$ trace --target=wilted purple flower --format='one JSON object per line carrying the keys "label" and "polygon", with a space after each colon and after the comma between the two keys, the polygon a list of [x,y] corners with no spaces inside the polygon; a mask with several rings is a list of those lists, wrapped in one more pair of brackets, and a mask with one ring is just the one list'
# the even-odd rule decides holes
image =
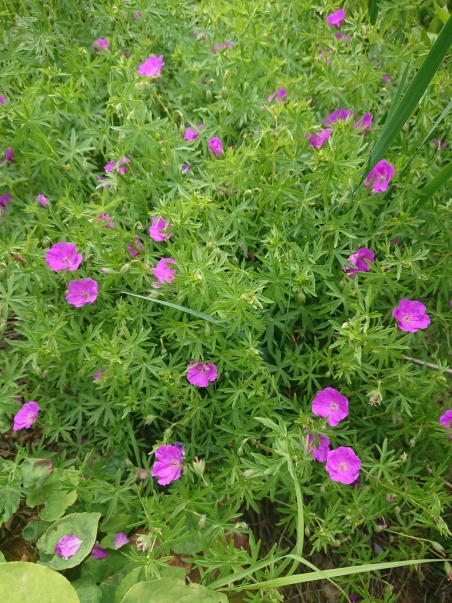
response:
{"label": "wilted purple flower", "polygon": [[2,95],[0,95],[0,104],[6,105],[4,104],[6,104],[6,100],[4,96]]}
{"label": "wilted purple flower", "polygon": [[373,115],[370,113],[366,113],[358,119],[355,123],[354,125],[354,129],[359,131],[358,133],[362,135],[371,130],[372,129]]}
{"label": "wilted purple flower", "polygon": [[426,313],[426,306],[418,301],[410,301],[406,299],[402,299],[399,303],[399,306],[393,309],[392,316],[396,318],[398,327],[403,331],[412,332],[417,332],[418,330],[427,328],[431,321],[429,316]]}
{"label": "wilted purple flower", "polygon": [[14,158],[14,152],[13,148],[7,148],[5,152],[5,158],[7,163],[10,164],[13,162]]}
{"label": "wilted purple flower", "polygon": [[[439,420],[439,423],[447,429],[449,430],[451,429],[452,415],[452,410],[446,410],[441,416]],[[449,438],[452,439],[452,435],[450,435]]]}
{"label": "wilted purple flower", "polygon": [[222,142],[219,138],[215,137],[213,137],[208,141],[208,145],[213,154],[217,156],[221,156],[223,152],[223,147]]}
{"label": "wilted purple flower", "polygon": [[163,54],[158,57],[155,55],[151,55],[145,62],[138,67],[138,73],[142,76],[147,77],[151,77],[160,76],[162,67],[165,63],[163,61]]}
{"label": "wilted purple flower", "polygon": [[359,249],[353,254],[349,256],[348,260],[352,266],[346,266],[343,270],[347,271],[350,277],[354,278],[356,272],[366,272],[370,270],[370,267],[367,261],[373,263],[375,255],[373,251],[365,247]]}
{"label": "wilted purple flower", "polygon": [[233,43],[229,41],[226,41],[224,44],[222,43],[217,44],[213,46],[212,51],[215,54],[219,51],[225,48],[233,47]]}
{"label": "wilted purple flower", "polygon": [[[327,459],[327,455],[330,450],[329,446],[331,442],[328,438],[319,434],[317,435],[319,442],[317,447],[313,446],[314,435],[311,433],[309,433],[308,438],[308,447],[307,451],[308,453],[312,452],[313,458],[319,462],[325,462]],[[303,433],[308,433],[307,428]]]}
{"label": "wilted purple flower", "polygon": [[36,201],[45,207],[49,204],[49,200],[42,194],[40,194],[36,196]]}
{"label": "wilted purple flower", "polygon": [[446,143],[437,138],[436,137],[433,141],[433,143],[435,147],[437,150],[442,149],[444,149],[447,145]]}
{"label": "wilted purple flower", "polygon": [[122,532],[120,532],[115,536],[114,541],[114,546],[116,550],[129,543],[129,540],[126,534]]}
{"label": "wilted purple flower", "polygon": [[316,134],[308,134],[309,146],[315,148],[321,148],[326,141],[331,135],[332,131],[331,129],[325,129]]}
{"label": "wilted purple flower", "polygon": [[[127,172],[128,168],[125,164],[130,163],[130,159],[124,156],[119,160],[118,165],[118,173],[123,175]],[[114,170],[115,165],[115,161],[111,159],[104,167],[105,171],[110,172]],[[124,167],[119,167],[122,166]]]}
{"label": "wilted purple flower", "polygon": [[0,208],[5,208],[7,204],[8,205],[9,205],[11,201],[11,194],[8,192],[1,195],[0,196]]}
{"label": "wilted purple flower", "polygon": [[346,121],[349,117],[353,115],[353,110],[347,110],[342,108],[335,111],[331,114],[327,116],[323,125],[330,126],[334,124],[339,121]]}
{"label": "wilted purple flower", "polygon": [[55,547],[55,553],[61,557],[66,560],[70,557],[75,555],[79,549],[83,541],[79,539],[76,535],[66,535],[61,537]]}
{"label": "wilted purple flower", "polygon": [[104,368],[100,368],[99,371],[94,374],[92,378],[94,379],[92,380],[96,380],[101,378],[105,371],[105,369]]}
{"label": "wilted purple flower", "polygon": [[181,474],[183,449],[181,450],[178,446],[166,445],[161,445],[155,452],[156,461],[155,461],[151,472],[151,476],[158,477],[158,484],[163,485],[167,485],[171,482],[180,478]]}
{"label": "wilted purple flower", "polygon": [[68,285],[69,294],[65,297],[68,303],[77,307],[81,307],[86,304],[91,304],[97,299],[98,291],[98,283],[90,278],[86,278],[88,279],[72,281]]}
{"label": "wilted purple flower", "polygon": [[[342,33],[335,33],[334,35],[336,39],[344,39],[351,40],[352,38],[352,37]],[[344,45],[347,46],[347,45],[348,44]]]}
{"label": "wilted purple flower", "polygon": [[327,16],[326,20],[327,24],[332,25],[330,26],[340,27],[342,24],[345,18],[346,11],[344,9],[340,9],[335,12]]}
{"label": "wilted purple flower", "polygon": [[361,461],[360,460],[351,448],[342,446],[329,452],[327,456],[326,469],[332,480],[346,484],[351,484],[358,478],[361,465]]}
{"label": "wilted purple flower", "polygon": [[181,170],[182,170],[182,174],[186,174],[190,171],[191,167],[189,164],[183,164]]}
{"label": "wilted purple flower", "polygon": [[191,141],[196,139],[199,137],[199,133],[201,132],[203,128],[203,124],[199,124],[199,125],[196,131],[196,129],[187,128],[185,132],[184,139],[184,140]]}
{"label": "wilted purple flower", "polygon": [[216,380],[218,376],[217,368],[215,364],[205,364],[200,361],[196,362],[193,359],[187,366],[188,370],[187,379],[190,383],[199,387],[206,387],[210,384],[208,383]]}
{"label": "wilted purple flower", "polygon": [[143,250],[144,252],[144,248],[140,239],[138,236],[135,236],[136,242],[135,244],[128,244],[127,246],[130,252],[130,256],[132,257],[136,257],[140,255]]}
{"label": "wilted purple flower", "polygon": [[340,421],[348,416],[348,399],[335,389],[330,387],[328,387],[318,392],[312,402],[312,412],[316,415],[322,417],[328,417],[328,424],[331,426],[336,426]]}
{"label": "wilted purple flower", "polygon": [[353,603],[357,603],[358,599],[358,595],[356,594],[353,594],[349,595],[349,600]]}
{"label": "wilted purple flower", "polygon": [[108,38],[99,38],[101,39],[97,39],[94,43],[94,48],[96,52],[98,52],[102,50],[102,49],[107,51],[111,50],[109,48]]}
{"label": "wilted purple flower", "polygon": [[134,12],[133,15],[136,18],[134,19],[139,19],[141,17],[142,13],[140,12]]}
{"label": "wilted purple flower", "polygon": [[75,244],[62,242],[53,245],[46,253],[45,261],[52,271],[56,271],[57,272],[63,270],[75,271],[79,266],[84,258],[81,254],[77,254],[77,250]]}
{"label": "wilted purple flower", "polygon": [[384,74],[382,77],[383,81],[386,82],[390,81],[389,75],[388,74]]}
{"label": "wilted purple flower", "polygon": [[378,519],[376,523],[377,523],[376,531],[379,532],[380,532],[389,527],[388,525],[384,519]]}
{"label": "wilted purple flower", "polygon": [[164,241],[172,235],[167,233],[166,234],[165,230],[171,228],[173,225],[162,218],[157,216],[152,216],[152,223],[149,229],[149,234],[152,239],[157,242],[161,242]]}
{"label": "wilted purple flower", "polygon": [[[109,181],[108,180],[105,184],[105,185],[99,187],[102,189],[102,190],[111,186],[111,182]],[[103,176],[99,175],[98,178],[99,181],[101,182],[106,180],[107,179]],[[108,163],[107,165],[109,165]]]}
{"label": "wilted purple flower", "polygon": [[383,192],[388,189],[389,183],[392,178],[395,174],[395,169],[390,163],[383,159],[377,163],[373,169],[369,173],[364,184],[365,187],[368,187],[371,182],[373,182],[372,192],[375,193]]}
{"label": "wilted purple flower", "polygon": [[[159,284],[170,283],[173,281],[178,271],[170,269],[169,263],[176,264],[175,260],[171,258],[161,258],[156,267],[150,271],[156,277]],[[159,288],[159,286],[154,283],[153,286],[155,288]]]}
{"label": "wilted purple flower", "polygon": [[99,560],[108,557],[109,553],[110,552],[106,549],[102,548],[99,543],[100,542],[96,542],[91,552],[91,553],[94,558]]}
{"label": "wilted purple flower", "polygon": [[17,431],[21,429],[28,428],[36,421],[40,407],[35,401],[31,401],[24,404],[20,410],[15,414],[14,419],[13,430]]}
{"label": "wilted purple flower", "polygon": [[276,94],[276,99],[278,100],[282,100],[287,94],[287,92],[285,88],[281,88],[279,89],[268,97],[268,101],[270,101],[271,102],[275,96]]}
{"label": "wilted purple flower", "polygon": [[104,227],[110,229],[114,228],[115,224],[114,223],[110,218],[109,213],[104,213],[106,214],[99,214],[96,219],[97,222],[105,222],[101,225]]}

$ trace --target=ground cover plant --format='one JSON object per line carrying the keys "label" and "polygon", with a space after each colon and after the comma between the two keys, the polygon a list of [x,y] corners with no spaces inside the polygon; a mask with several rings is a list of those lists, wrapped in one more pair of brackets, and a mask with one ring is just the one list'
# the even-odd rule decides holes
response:
{"label": "ground cover plant", "polygon": [[[452,22],[447,4],[417,0],[334,2],[238,0],[118,0],[41,2],[12,0],[2,5],[0,104],[0,431],[0,592],[14,601],[62,600],[74,603],[344,601],[416,601],[448,601],[451,596],[451,450],[450,337],[452,304],[451,67]],[[249,527],[267,509],[271,519],[262,531]]]}

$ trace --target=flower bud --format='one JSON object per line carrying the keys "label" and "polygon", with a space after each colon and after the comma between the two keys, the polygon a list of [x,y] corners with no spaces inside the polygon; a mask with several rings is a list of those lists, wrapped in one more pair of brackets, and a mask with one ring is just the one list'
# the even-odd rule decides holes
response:
{"label": "flower bud", "polygon": [[208,103],[212,102],[213,98],[211,90],[208,88],[207,87],[206,94],[206,99]]}
{"label": "flower bud", "polygon": [[196,474],[201,477],[203,476],[205,469],[205,461],[201,459],[198,459],[198,457],[195,457],[195,459],[193,462],[193,469]]}
{"label": "flower bud", "polygon": [[148,478],[149,476],[149,474],[147,470],[143,469],[139,469],[137,473],[138,478],[142,480],[144,480]]}
{"label": "flower bud", "polygon": [[227,99],[228,97],[228,91],[226,87],[224,85],[221,90],[221,95],[223,99]]}
{"label": "flower bud", "polygon": [[239,456],[242,456],[243,454],[243,448],[241,445],[237,451],[237,455]]}
{"label": "flower bud", "polygon": [[202,515],[199,520],[198,523],[198,525],[199,529],[203,529],[206,525],[206,515]]}

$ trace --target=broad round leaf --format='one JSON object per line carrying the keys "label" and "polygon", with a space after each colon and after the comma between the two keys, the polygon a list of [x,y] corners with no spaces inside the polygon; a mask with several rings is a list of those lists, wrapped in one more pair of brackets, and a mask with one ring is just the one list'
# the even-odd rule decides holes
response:
{"label": "broad round leaf", "polygon": [[44,566],[22,562],[11,562],[0,565],[0,601],[8,601],[8,603],[80,603],[75,590],[64,576]]}
{"label": "broad round leaf", "polygon": [[187,585],[181,580],[170,578],[164,578],[157,581],[138,583],[129,590],[121,603],[228,603],[227,596],[221,593],[210,590],[198,584],[193,584]]}

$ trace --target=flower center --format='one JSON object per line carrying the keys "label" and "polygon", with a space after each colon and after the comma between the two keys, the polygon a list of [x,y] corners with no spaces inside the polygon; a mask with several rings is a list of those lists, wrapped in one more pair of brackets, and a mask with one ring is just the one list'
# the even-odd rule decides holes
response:
{"label": "flower center", "polygon": [[411,316],[410,315],[406,315],[403,317],[403,321],[407,323],[410,322],[411,318]]}
{"label": "flower center", "polygon": [[170,466],[174,469],[180,469],[180,462],[176,460],[172,460],[170,463]]}
{"label": "flower center", "polygon": [[386,181],[386,177],[384,175],[380,175],[377,177],[377,181],[381,183]]}
{"label": "flower center", "polygon": [[81,296],[83,299],[87,299],[89,296],[89,292],[86,291],[82,293]]}
{"label": "flower center", "polygon": [[340,462],[338,468],[340,471],[345,472],[347,469],[347,463],[345,462]]}
{"label": "flower center", "polygon": [[330,405],[330,408],[335,411],[338,410],[339,407],[337,403],[332,402]]}
{"label": "flower center", "polygon": [[63,259],[63,263],[67,265],[69,265],[73,262],[72,261],[69,257],[65,256]]}

